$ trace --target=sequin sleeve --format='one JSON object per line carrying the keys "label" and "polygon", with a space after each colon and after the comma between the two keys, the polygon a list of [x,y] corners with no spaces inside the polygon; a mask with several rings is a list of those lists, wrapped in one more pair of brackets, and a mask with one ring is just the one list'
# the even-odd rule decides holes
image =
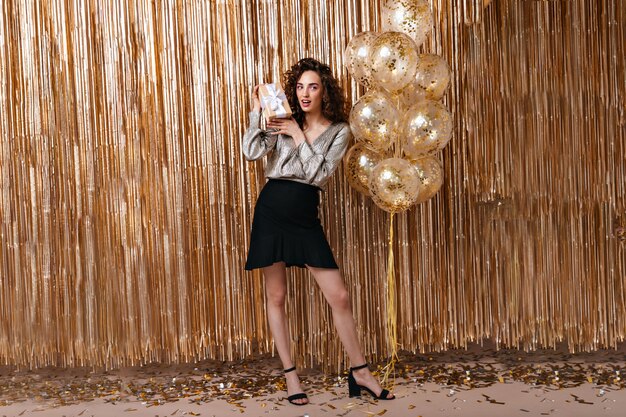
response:
{"label": "sequin sleeve", "polygon": [[259,126],[260,118],[260,112],[253,112],[249,112],[250,124],[243,137],[243,153],[246,159],[252,161],[263,157],[276,147],[277,135],[271,135],[266,131],[262,130]]}

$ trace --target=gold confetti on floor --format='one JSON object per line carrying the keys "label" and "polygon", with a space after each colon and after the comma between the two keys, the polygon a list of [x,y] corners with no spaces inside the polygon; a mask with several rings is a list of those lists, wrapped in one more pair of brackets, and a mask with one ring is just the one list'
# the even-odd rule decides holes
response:
{"label": "gold confetti on floor", "polygon": [[[261,398],[260,407],[269,411],[287,405],[284,378],[277,358],[265,356],[232,363],[210,361],[184,365],[154,365],[105,371],[76,368],[67,369],[53,368],[25,371],[9,367],[0,367],[0,405],[7,406],[33,399],[47,409],[101,399],[110,404],[138,402],[147,407],[155,407],[182,400],[186,403],[200,405],[219,400],[227,401],[234,408],[245,414],[246,406],[243,400]],[[545,392],[593,384],[600,398],[609,392],[623,390],[625,386],[623,376],[626,372],[626,356],[623,351],[605,351],[592,353],[572,354],[563,351],[545,350],[530,353],[483,348],[472,351],[449,351],[445,353],[422,355],[402,353],[396,376],[397,385],[389,387],[398,395],[407,395],[420,390],[426,384],[435,383],[440,389],[431,390],[456,402],[459,393],[500,384],[523,383],[528,385],[529,390],[541,389]],[[342,405],[330,404],[337,399],[347,399],[347,373],[329,375],[317,370],[299,370],[303,387],[311,397],[321,393],[330,393],[334,399],[317,405],[328,410],[340,410],[344,415],[354,410],[373,415],[383,415],[385,410],[367,410],[363,408],[380,403],[366,396]],[[497,398],[483,394],[480,402],[498,405],[506,404]],[[586,405],[594,402],[572,394],[571,401]],[[124,411],[131,413],[138,408],[127,406]],[[372,365],[372,370],[381,369],[385,364]],[[413,404],[409,404],[409,411],[417,407]],[[170,415],[178,415],[179,408]]]}

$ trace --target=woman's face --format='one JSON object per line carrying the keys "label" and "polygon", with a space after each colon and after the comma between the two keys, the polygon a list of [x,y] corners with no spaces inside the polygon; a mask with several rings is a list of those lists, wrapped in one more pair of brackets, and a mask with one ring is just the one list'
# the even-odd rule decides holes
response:
{"label": "woman's face", "polygon": [[322,108],[322,100],[324,92],[321,79],[317,72],[311,70],[303,72],[296,85],[296,92],[299,104],[304,113],[314,113],[321,112]]}

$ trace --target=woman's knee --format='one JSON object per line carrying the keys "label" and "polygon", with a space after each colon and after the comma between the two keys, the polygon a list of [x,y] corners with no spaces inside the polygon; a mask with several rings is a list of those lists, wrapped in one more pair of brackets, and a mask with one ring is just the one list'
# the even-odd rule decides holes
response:
{"label": "woman's knee", "polygon": [[264,268],[263,271],[265,278],[266,296],[267,302],[269,306],[284,307],[286,295],[287,292],[284,263],[276,263],[269,267]]}
{"label": "woman's knee", "polygon": [[282,308],[285,304],[286,294],[286,288],[274,288],[266,290],[266,294],[267,302],[269,306]]}
{"label": "woman's knee", "polygon": [[346,289],[342,289],[333,294],[331,301],[330,299],[331,308],[341,310],[347,310],[351,308],[350,297],[349,293]]}

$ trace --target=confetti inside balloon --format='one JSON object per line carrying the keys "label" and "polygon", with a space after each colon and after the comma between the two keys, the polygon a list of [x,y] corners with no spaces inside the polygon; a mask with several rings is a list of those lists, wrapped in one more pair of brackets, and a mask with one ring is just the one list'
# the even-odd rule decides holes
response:
{"label": "confetti inside balloon", "polygon": [[393,213],[397,213],[406,210],[416,202],[420,192],[420,181],[416,169],[407,160],[399,158],[390,158],[382,161],[375,166],[370,176],[369,183],[369,188],[373,200],[379,207],[388,212]]}
{"label": "confetti inside balloon", "polygon": [[362,32],[351,38],[344,52],[344,61],[350,75],[354,78],[361,84],[370,89],[373,85],[371,73],[371,66],[370,53],[372,44],[379,34],[375,32],[366,31],[368,32]]}
{"label": "confetti inside balloon", "polygon": [[416,169],[421,185],[419,195],[416,202],[418,204],[426,201],[433,197],[440,189],[443,183],[443,169],[442,164],[438,158],[434,156],[428,156],[412,162],[413,167]]}
{"label": "confetti inside balloon", "polygon": [[389,95],[393,98],[392,99],[394,104],[398,110],[401,114],[405,114],[408,109],[413,105],[417,103],[427,99],[425,90],[418,88],[413,87],[411,82],[408,86]]}
{"label": "confetti inside balloon", "polygon": [[387,0],[383,3],[382,10],[382,30],[385,32],[392,31],[404,33],[413,39],[417,47],[426,40],[427,35],[431,30],[434,24],[433,17],[428,1],[424,0]]}
{"label": "confetti inside balloon", "polygon": [[407,106],[407,108],[413,104],[426,98],[434,100],[438,100],[442,98],[449,85],[450,79],[450,71],[446,62],[441,56],[432,54],[421,54],[419,56],[416,74],[415,78],[404,88],[397,93],[401,107]]}
{"label": "confetti inside balloon", "polygon": [[371,90],[361,97],[353,107],[350,113],[350,125],[353,133],[357,139],[367,144],[373,149],[383,151],[387,150],[393,143],[398,133],[398,124],[400,116],[391,98],[385,93],[375,90]]}
{"label": "confetti inside balloon", "polygon": [[415,43],[409,36],[399,32],[385,32],[378,36],[375,40],[372,46],[370,55],[372,75],[373,81],[376,86],[387,91],[395,91],[400,89],[407,85],[415,76],[417,67],[418,55]]}
{"label": "confetti inside balloon", "polygon": [[417,159],[424,156],[433,154],[444,148],[451,138],[452,132],[452,119],[451,115],[444,105],[439,102],[427,99],[410,107],[405,114],[401,122],[401,130],[403,149],[404,153],[411,159]]}
{"label": "confetti inside balloon", "polygon": [[358,191],[365,195],[370,195],[368,182],[373,168],[384,158],[381,154],[369,148],[363,143],[356,143],[348,151],[344,160],[344,169],[349,184]]}

